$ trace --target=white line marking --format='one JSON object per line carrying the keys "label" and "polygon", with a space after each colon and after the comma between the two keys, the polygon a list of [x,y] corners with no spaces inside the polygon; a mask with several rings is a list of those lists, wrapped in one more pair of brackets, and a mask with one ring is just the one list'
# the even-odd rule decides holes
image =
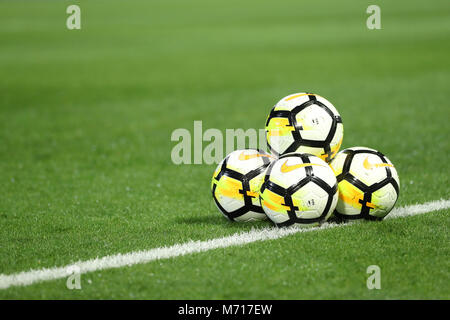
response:
{"label": "white line marking", "polygon": [[[0,274],[0,289],[5,289],[14,286],[26,286],[34,283],[65,278],[71,275],[71,271],[75,268],[82,274],[95,271],[146,263],[151,261],[170,258],[220,248],[242,245],[254,242],[277,239],[297,233],[315,231],[345,226],[350,224],[336,224],[326,223],[319,227],[305,228],[272,228],[255,229],[247,232],[238,233],[230,236],[203,241],[192,241],[182,244],[176,244],[172,246],[156,248],[144,251],[133,252],[102,257],[85,261],[81,261],[61,267],[46,268],[37,270],[32,270],[8,275]],[[437,200],[437,201],[397,208],[392,211],[386,218],[387,219],[417,215],[439,210],[450,208],[450,200]]]}

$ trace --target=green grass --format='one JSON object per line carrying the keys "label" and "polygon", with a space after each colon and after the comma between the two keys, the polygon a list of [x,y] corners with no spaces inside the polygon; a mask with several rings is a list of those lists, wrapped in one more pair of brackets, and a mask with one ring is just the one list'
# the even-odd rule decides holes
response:
{"label": "green grass", "polygon": [[[8,296],[14,298],[44,298],[57,299],[62,298],[81,299],[85,298],[140,299],[231,299],[239,298],[270,299],[420,299],[448,298],[449,260],[435,258],[449,256],[447,228],[442,222],[450,223],[448,215],[442,212],[425,217],[413,217],[322,231],[298,234],[277,240],[223,249],[119,269],[97,272],[81,276],[82,290],[66,290],[66,279],[34,285],[26,289],[18,288],[8,289]],[[368,290],[366,286],[366,268],[374,264],[379,265],[381,270],[381,290]]]}
{"label": "green grass", "polygon": [[[82,11],[82,30],[70,31],[65,28],[65,9],[73,1],[2,1],[0,7],[0,114],[0,273],[8,274],[36,268],[57,266],[105,255],[227,235],[268,224],[232,224],[223,219],[211,199],[209,187],[214,165],[174,165],[170,160],[172,130],[180,127],[192,130],[193,120],[202,120],[205,128],[261,128],[272,105],[290,93],[310,90],[328,98],[340,111],[345,127],[343,148],[361,145],[381,150],[395,163],[402,183],[398,206],[449,197],[448,164],[450,53],[450,9],[446,1],[436,1],[431,5],[418,1],[377,1],[382,11],[382,30],[367,30],[365,25],[367,2],[323,1],[315,3],[259,1],[221,1],[217,3],[197,1],[78,1]],[[0,298],[324,298],[442,298],[449,299],[449,247],[448,243],[449,209],[439,213],[297,235],[278,240],[225,249],[126,268],[82,275],[83,291],[69,291],[62,280],[0,291]],[[366,267],[377,263],[382,269],[382,290],[370,291],[365,287]]]}

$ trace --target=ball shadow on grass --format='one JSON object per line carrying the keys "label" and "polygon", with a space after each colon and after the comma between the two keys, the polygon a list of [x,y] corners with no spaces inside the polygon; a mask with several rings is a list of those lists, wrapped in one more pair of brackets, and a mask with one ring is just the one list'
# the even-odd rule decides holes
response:
{"label": "ball shadow on grass", "polygon": [[180,217],[176,219],[176,222],[179,223],[193,225],[206,225],[204,226],[212,225],[216,225],[225,227],[230,228],[236,228],[247,229],[263,227],[267,227],[272,225],[268,220],[262,221],[243,222],[239,222],[231,221],[223,217],[216,215],[205,215],[207,216]]}

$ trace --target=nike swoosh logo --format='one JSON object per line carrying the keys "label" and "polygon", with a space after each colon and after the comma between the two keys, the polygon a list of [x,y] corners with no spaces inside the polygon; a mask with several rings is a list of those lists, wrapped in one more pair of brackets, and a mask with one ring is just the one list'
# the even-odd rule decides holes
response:
{"label": "nike swoosh logo", "polygon": [[243,161],[248,160],[260,157],[268,157],[272,158],[272,156],[271,155],[263,154],[245,154],[245,152],[242,152],[239,156],[238,160]]}
{"label": "nike swoosh logo", "polygon": [[324,166],[324,165],[312,163],[305,163],[288,166],[287,163],[288,160],[286,160],[282,165],[280,170],[283,174],[284,173],[290,172],[296,169],[306,167],[315,165],[318,166]]}
{"label": "nike swoosh logo", "polygon": [[364,161],[363,163],[363,167],[368,170],[370,170],[374,168],[389,167],[394,167],[393,165],[386,163],[374,164],[370,163],[367,156]]}

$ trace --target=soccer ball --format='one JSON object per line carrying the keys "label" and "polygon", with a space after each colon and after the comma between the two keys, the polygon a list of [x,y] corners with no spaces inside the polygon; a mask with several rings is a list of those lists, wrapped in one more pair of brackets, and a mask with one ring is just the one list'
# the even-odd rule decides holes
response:
{"label": "soccer ball", "polygon": [[380,152],[375,150],[363,147],[354,147],[340,151],[330,165],[334,170],[337,177],[339,193],[339,198],[335,214],[336,218],[347,219],[358,219],[381,220],[392,210],[399,196],[399,188],[400,184],[397,172],[390,160]]}
{"label": "soccer ball", "polygon": [[337,180],[332,170],[326,162],[315,156],[307,154],[291,153],[282,156],[277,160],[271,163],[267,169],[264,181],[260,193],[260,199],[262,207],[269,218],[278,226],[289,226],[295,224],[303,226],[307,225],[312,226],[317,225],[327,220],[335,208],[338,199],[337,186]]}
{"label": "soccer ball", "polygon": [[328,162],[335,156],[341,145],[343,137],[343,127],[342,120],[337,110],[328,100],[315,94],[309,93],[295,93],[280,100],[272,109],[266,121],[266,133],[267,145],[271,152],[276,155],[282,155],[286,153],[296,152],[313,154]]}
{"label": "soccer ball", "polygon": [[259,191],[264,178],[265,171],[269,165],[273,157],[263,151],[254,149],[247,149],[245,150],[237,150],[229,154],[217,167],[213,175],[211,186],[213,198],[218,208],[225,217],[233,221],[240,221],[263,220],[267,218],[259,203]]}

